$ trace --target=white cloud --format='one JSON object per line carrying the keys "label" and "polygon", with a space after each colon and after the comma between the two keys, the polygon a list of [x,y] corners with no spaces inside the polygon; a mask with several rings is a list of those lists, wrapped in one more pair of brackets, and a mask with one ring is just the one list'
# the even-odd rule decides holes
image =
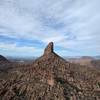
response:
{"label": "white cloud", "polygon": [[[29,46],[20,46],[22,47],[15,45],[17,44],[10,44],[0,43],[0,48],[2,49],[0,49],[2,53],[3,54],[7,56],[37,56],[36,54],[39,53],[37,54],[41,55],[43,51],[41,49]],[[9,55],[9,54],[10,54],[11,55]],[[33,54],[34,55],[32,55],[32,54]]]}
{"label": "white cloud", "polygon": [[[100,27],[99,29],[100,23],[100,8],[99,3],[100,5],[100,0],[47,0],[21,0],[1,0],[0,3],[0,34],[11,37],[22,38],[28,39],[41,41],[46,44],[47,43],[50,41],[54,41],[56,45],[61,47],[68,48],[74,48],[78,50],[87,50],[91,51],[93,49],[94,52],[97,52],[100,47]],[[20,47],[14,49],[18,50],[16,51],[20,50],[20,49],[25,51],[25,48],[27,51],[27,47],[23,47],[19,49],[18,48]],[[30,50],[30,51],[34,48],[29,48]]]}
{"label": "white cloud", "polygon": [[37,48],[31,47],[27,46],[29,47],[25,46],[21,46],[23,47],[18,46],[15,44],[10,44],[0,43],[0,48],[7,50],[9,49],[9,50],[17,52],[15,51],[19,52],[28,51],[34,52],[36,49]]}

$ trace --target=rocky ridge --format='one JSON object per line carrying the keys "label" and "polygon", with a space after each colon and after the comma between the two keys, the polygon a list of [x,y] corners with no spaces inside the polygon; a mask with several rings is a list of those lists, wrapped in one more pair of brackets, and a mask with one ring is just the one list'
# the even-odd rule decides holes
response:
{"label": "rocky ridge", "polygon": [[75,64],[70,63],[66,61],[61,57],[54,52],[53,43],[54,42],[50,42],[46,48],[45,47],[44,53],[41,57],[36,60],[31,64],[27,65],[22,65],[17,68],[10,71],[9,72],[6,76],[6,78],[1,79],[0,82],[0,100],[99,100],[100,98],[100,74],[98,71],[93,69],[86,66],[82,66]]}

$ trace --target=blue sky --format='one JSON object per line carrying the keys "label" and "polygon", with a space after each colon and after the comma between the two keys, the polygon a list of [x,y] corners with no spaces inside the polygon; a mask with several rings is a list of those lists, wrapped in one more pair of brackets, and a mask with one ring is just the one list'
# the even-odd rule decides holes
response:
{"label": "blue sky", "polygon": [[26,56],[30,57],[35,56],[41,56],[45,47],[49,42],[53,41],[55,45],[55,51],[62,56],[91,56],[100,55],[100,0],[0,0],[0,54],[1,54],[5,56],[21,56],[25,57]]}

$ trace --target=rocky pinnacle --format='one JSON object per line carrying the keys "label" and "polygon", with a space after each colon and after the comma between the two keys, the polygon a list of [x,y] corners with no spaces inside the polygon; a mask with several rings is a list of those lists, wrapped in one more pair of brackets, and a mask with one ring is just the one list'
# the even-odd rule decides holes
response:
{"label": "rocky pinnacle", "polygon": [[53,53],[53,42],[50,42],[47,46],[44,51],[44,55],[49,55],[47,54]]}

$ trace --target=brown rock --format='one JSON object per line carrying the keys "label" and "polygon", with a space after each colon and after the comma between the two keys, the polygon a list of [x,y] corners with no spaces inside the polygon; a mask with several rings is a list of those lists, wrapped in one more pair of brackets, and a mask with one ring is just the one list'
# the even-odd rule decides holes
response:
{"label": "brown rock", "polygon": [[50,42],[47,46],[44,51],[44,55],[49,55],[47,54],[53,53],[53,42]]}
{"label": "brown rock", "polygon": [[53,42],[50,42],[46,48],[45,47],[44,55],[43,55],[37,59],[31,64],[17,66],[18,68],[17,70],[17,68],[8,72],[7,74],[1,74],[1,77],[5,75],[4,80],[3,82],[1,79],[0,86],[0,100],[95,100],[97,99],[99,100],[99,96],[100,94],[98,89],[98,92],[96,87],[95,92],[93,86],[98,87],[99,88],[100,82],[97,80],[100,80],[100,73],[87,67],[88,66],[84,66],[73,64],[68,62],[58,55],[53,51]]}

